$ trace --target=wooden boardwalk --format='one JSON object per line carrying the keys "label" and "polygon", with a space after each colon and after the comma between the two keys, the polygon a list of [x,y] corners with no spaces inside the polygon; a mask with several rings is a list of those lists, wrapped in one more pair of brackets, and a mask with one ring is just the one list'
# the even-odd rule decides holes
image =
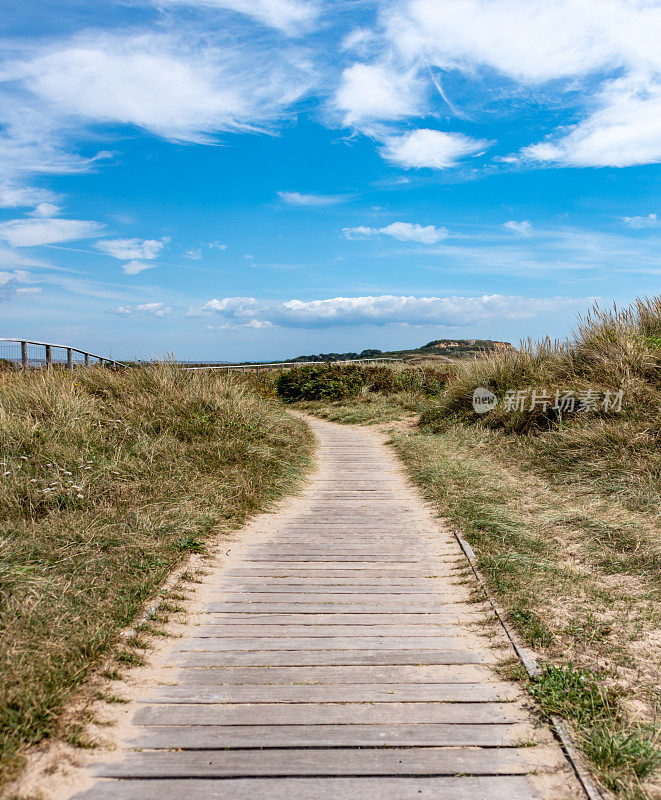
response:
{"label": "wooden boardwalk", "polygon": [[165,661],[174,678],[166,685],[152,685],[132,710],[132,726],[115,754],[91,757],[92,785],[76,797],[86,800],[347,800],[381,798],[404,800],[520,800],[583,797],[570,769],[548,728],[536,722],[516,686],[498,678],[493,668],[499,658],[510,655],[499,636],[479,625],[487,610],[468,601],[473,585],[458,578],[463,556],[453,536],[434,521],[406,481],[376,432],[313,421],[321,446],[321,467],[304,498],[290,510],[274,516],[264,530],[249,527],[232,548],[229,558],[204,580],[203,603],[184,636],[170,644]]}

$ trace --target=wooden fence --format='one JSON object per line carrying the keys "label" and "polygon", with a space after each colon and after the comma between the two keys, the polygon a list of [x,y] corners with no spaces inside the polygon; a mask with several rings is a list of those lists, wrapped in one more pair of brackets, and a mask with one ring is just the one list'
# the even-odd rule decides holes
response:
{"label": "wooden fence", "polygon": [[[0,343],[17,346],[15,354],[10,352],[1,357],[7,360],[20,365],[22,369],[39,368],[52,369],[54,364],[61,364],[71,371],[76,366],[89,366],[93,364],[115,368],[126,367],[126,365],[110,357],[100,356],[75,347],[53,343],[22,339],[0,338]],[[35,354],[35,347],[38,351],[39,355]],[[17,350],[20,346],[20,356]],[[61,352],[62,356],[58,357]]]}

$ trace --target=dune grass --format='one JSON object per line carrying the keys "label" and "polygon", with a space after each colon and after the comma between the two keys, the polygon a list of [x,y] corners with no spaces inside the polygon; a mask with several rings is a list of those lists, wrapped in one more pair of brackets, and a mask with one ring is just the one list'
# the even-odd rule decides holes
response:
{"label": "dune grass", "polygon": [[23,748],[57,732],[75,738],[77,726],[62,730],[62,711],[91,671],[114,653],[119,665],[139,659],[135,652],[118,645],[118,633],[157,592],[169,572],[191,552],[203,552],[207,540],[240,525],[250,515],[293,489],[308,466],[312,439],[305,425],[236,379],[211,372],[184,372],[166,364],[114,373],[100,368],[80,369],[74,373],[0,374],[0,776],[7,779],[17,770]]}

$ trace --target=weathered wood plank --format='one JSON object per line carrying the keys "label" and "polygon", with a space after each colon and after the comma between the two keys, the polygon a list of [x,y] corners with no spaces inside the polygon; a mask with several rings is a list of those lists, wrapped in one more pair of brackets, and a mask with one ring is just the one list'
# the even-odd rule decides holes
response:
{"label": "weathered wood plank", "polygon": [[494,657],[488,652],[473,652],[465,650],[385,650],[381,651],[367,650],[317,650],[313,651],[299,650],[259,650],[255,651],[243,650],[224,651],[220,650],[214,652],[210,647],[208,650],[182,651],[187,652],[193,662],[203,666],[284,666],[373,665],[377,666],[398,665],[470,664],[495,663]]}
{"label": "weathered wood plank", "polygon": [[100,781],[91,789],[76,796],[75,800],[180,800],[184,797],[188,800],[293,800],[331,800],[355,800],[359,797],[382,800],[476,800],[481,797],[490,800],[539,800],[544,796],[535,786],[532,780],[515,774],[510,777],[482,777],[364,778],[308,778],[204,780],[132,780]]}
{"label": "weathered wood plank", "polygon": [[239,624],[244,622],[264,624],[287,625],[287,624],[340,626],[347,625],[380,625],[385,627],[402,625],[429,626],[430,630],[437,625],[474,622],[483,618],[484,612],[480,606],[454,606],[453,610],[435,613],[347,613],[337,612],[315,613],[292,612],[284,613],[258,611],[238,612],[216,612],[205,610],[201,619],[218,624],[232,623]]}
{"label": "weathered wood plank", "polygon": [[[370,684],[375,686],[379,684],[401,683],[405,684],[494,683],[493,675],[487,667],[481,665],[383,666],[323,666],[317,667],[303,666],[281,667],[270,666],[260,667],[229,667],[223,664],[214,667],[200,662],[200,654],[181,654],[172,661],[181,667],[179,671],[172,670],[172,682],[206,684],[317,684],[322,685],[345,684]],[[210,659],[219,660],[212,653]]]}
{"label": "weathered wood plank", "polygon": [[196,727],[171,725],[145,728],[127,742],[130,747],[156,749],[201,750],[256,748],[265,747],[397,747],[510,747],[521,741],[529,741],[534,738],[532,726],[523,724],[388,724],[296,724],[209,726]]}
{"label": "weathered wood plank", "polygon": [[401,638],[396,635],[381,636],[329,637],[304,637],[282,636],[260,637],[216,636],[211,633],[204,633],[200,631],[198,636],[185,638],[174,647],[174,651],[245,651],[303,650],[307,651],[326,650],[366,650],[370,651],[383,650],[410,650],[419,649],[420,651],[469,649],[467,630],[463,636],[419,636]]}
{"label": "weathered wood plank", "polygon": [[100,776],[143,778],[168,777],[217,777],[274,775],[433,775],[526,774],[534,764],[540,767],[546,763],[557,764],[557,758],[541,748],[468,749],[458,748],[381,748],[371,749],[285,750],[193,752],[154,752],[128,753],[123,761],[99,765],[95,771]]}
{"label": "weathered wood plank", "polygon": [[161,725],[182,725],[205,726],[209,725],[288,724],[306,725],[323,724],[421,724],[442,723],[487,724],[520,722],[529,719],[527,711],[518,703],[426,703],[381,704],[361,703],[324,703],[279,704],[187,705],[178,704],[173,706],[155,705],[141,706],[133,716],[133,724],[146,726]]}
{"label": "weathered wood plank", "polygon": [[156,687],[143,699],[148,702],[225,703],[235,702],[239,703],[354,702],[388,703],[393,702],[490,702],[517,698],[517,693],[505,684],[451,684],[407,684],[276,685],[227,685],[217,686],[177,685]]}

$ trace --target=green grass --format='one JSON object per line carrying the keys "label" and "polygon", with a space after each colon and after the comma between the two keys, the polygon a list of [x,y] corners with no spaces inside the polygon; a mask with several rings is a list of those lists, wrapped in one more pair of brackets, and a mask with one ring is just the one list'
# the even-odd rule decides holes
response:
{"label": "green grass", "polygon": [[[101,369],[26,375],[6,373],[0,376],[0,772],[5,779],[17,770],[23,749],[54,733],[75,738],[80,720],[61,721],[71,698],[97,665],[103,668],[113,653],[118,669],[143,661],[139,640],[118,647],[118,634],[157,593],[167,575],[191,553],[204,552],[210,539],[242,524],[247,517],[293,489],[308,466],[313,441],[305,425],[239,381],[213,372],[185,372],[163,365],[115,373]],[[107,666],[107,675],[120,676],[115,668]]]}

